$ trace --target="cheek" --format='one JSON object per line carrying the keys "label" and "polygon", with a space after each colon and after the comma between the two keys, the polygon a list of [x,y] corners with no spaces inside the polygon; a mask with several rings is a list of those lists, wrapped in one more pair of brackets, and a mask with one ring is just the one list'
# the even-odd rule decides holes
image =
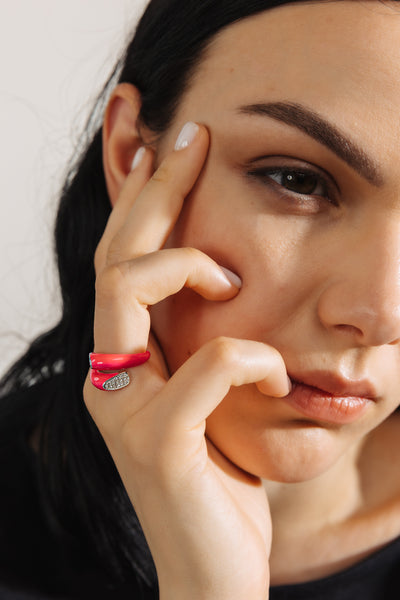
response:
{"label": "cheek", "polygon": [[[200,249],[222,265],[231,269],[242,278],[243,287],[234,299],[224,302],[208,302],[187,288],[151,309],[152,327],[159,341],[171,374],[208,340],[221,335],[260,341],[272,345],[281,352],[285,360],[302,353],[306,343],[314,345],[318,336],[316,324],[316,309],[319,291],[325,275],[315,262],[316,247],[310,241],[311,236],[308,228],[295,220],[263,213],[259,206],[251,207],[233,190],[224,189],[219,196],[210,192],[189,198],[181,217],[167,243],[169,247],[192,246]],[[284,481],[296,481],[315,477],[336,461],[344,447],[329,432],[299,425],[278,399],[264,397],[254,385],[232,388],[227,396],[207,420],[207,434],[216,446],[231,460],[245,470],[262,477]],[[224,202],[224,198],[229,198],[229,205]]]}
{"label": "cheek", "polygon": [[[290,340],[295,323],[296,334],[312,321],[317,275],[304,268],[309,250],[307,227],[280,215],[266,214],[265,207],[252,200],[247,189],[242,187],[233,177],[222,177],[223,173],[209,171],[201,178],[186,203],[179,219],[165,247],[194,247],[201,250],[217,262],[238,274],[242,279],[243,287],[235,299],[225,302],[214,302],[206,301],[190,290],[184,290],[151,309],[152,326],[164,353],[172,373],[205,342],[220,335],[257,340],[274,345],[279,351],[286,346],[282,332],[286,333],[286,339]],[[217,188],[213,183],[220,182]]]}
{"label": "cheek", "polygon": [[[218,232],[215,236],[215,240],[224,240],[223,245],[206,236],[186,236],[180,245],[193,246],[205,252],[220,264],[229,268],[242,277],[243,287],[234,299],[223,302],[210,302],[189,289],[185,289],[151,309],[152,328],[159,341],[171,372],[175,370],[208,340],[220,336],[224,336],[261,341],[283,350],[283,324],[288,330],[288,339],[295,317],[309,312],[310,290],[303,290],[301,285],[295,294],[295,277],[277,249],[263,244],[262,252],[250,234],[245,241],[242,227],[237,233],[232,227],[232,241],[228,243],[228,237]],[[241,245],[237,244],[237,239],[242,239]]]}

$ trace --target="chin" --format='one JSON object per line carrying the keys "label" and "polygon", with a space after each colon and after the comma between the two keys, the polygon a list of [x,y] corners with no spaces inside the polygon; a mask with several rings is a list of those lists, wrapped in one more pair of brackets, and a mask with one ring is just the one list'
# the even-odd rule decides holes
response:
{"label": "chin", "polygon": [[218,432],[211,426],[207,426],[207,434],[209,438],[219,451],[231,462],[244,471],[259,478],[283,483],[298,483],[312,480],[329,470],[341,457],[343,449],[333,433],[323,427],[300,423],[293,423],[284,428],[273,428],[259,432],[253,432],[253,435],[245,435],[243,429],[239,435]]}

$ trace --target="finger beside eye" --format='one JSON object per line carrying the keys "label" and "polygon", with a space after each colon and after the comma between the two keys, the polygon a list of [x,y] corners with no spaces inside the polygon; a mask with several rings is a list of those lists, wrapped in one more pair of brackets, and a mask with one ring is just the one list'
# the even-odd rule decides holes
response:
{"label": "finger beside eye", "polygon": [[96,251],[95,262],[96,272],[99,272],[105,266],[110,245],[120,229],[125,225],[134,204],[143,189],[149,180],[153,172],[154,153],[151,148],[143,148],[142,158],[139,166],[135,170],[130,172],[127,176],[118,198],[112,210],[100,242]]}
{"label": "finger beside eye", "polygon": [[[185,199],[193,187],[199,175],[204,164],[208,149],[208,133],[204,127],[199,127],[199,131],[192,143],[184,149],[170,153],[164,160],[143,188],[133,205],[123,225],[116,234],[109,247],[109,256],[115,255],[125,260],[158,250],[163,246],[178,217]],[[124,194],[129,194],[129,188],[127,184]]]}

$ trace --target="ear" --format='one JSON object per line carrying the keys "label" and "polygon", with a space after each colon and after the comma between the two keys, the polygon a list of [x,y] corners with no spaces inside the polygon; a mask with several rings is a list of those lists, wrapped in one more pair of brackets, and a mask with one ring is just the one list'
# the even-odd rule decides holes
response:
{"label": "ear", "polygon": [[140,94],[136,87],[128,83],[122,83],[115,88],[108,103],[105,113],[102,133],[103,137],[103,164],[107,188],[111,204],[114,206],[126,177],[130,171],[133,158],[137,150],[146,141],[141,138],[138,126],[138,117],[141,106],[141,99]]}

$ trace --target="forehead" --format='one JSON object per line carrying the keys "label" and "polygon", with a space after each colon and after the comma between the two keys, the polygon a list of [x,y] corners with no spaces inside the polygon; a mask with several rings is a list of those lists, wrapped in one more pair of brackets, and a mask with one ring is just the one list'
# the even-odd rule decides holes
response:
{"label": "forehead", "polygon": [[357,85],[365,84],[367,77],[390,85],[400,70],[400,6],[392,1],[389,6],[378,1],[339,0],[335,1],[288,4],[250,17],[228,27],[218,34],[212,42],[198,71],[198,77],[223,77],[221,85],[245,80],[248,86],[256,82],[248,76],[259,77],[258,83],[264,83],[271,92],[274,83],[289,85],[289,90],[298,91],[300,87],[319,78],[321,84],[328,84],[329,80],[340,77]]}
{"label": "forehead", "polygon": [[255,15],[229,26],[217,35],[208,49],[197,71],[183,103],[187,108],[189,118],[195,117],[207,123],[211,117],[220,123],[230,119],[239,106],[255,102],[287,100],[304,104],[340,123],[343,128],[362,133],[363,141],[375,142],[376,133],[370,125],[377,119],[396,119],[391,131],[396,141],[400,132],[398,110],[400,94],[400,10],[396,2],[384,3],[376,1],[340,0],[336,1],[290,4]]}

